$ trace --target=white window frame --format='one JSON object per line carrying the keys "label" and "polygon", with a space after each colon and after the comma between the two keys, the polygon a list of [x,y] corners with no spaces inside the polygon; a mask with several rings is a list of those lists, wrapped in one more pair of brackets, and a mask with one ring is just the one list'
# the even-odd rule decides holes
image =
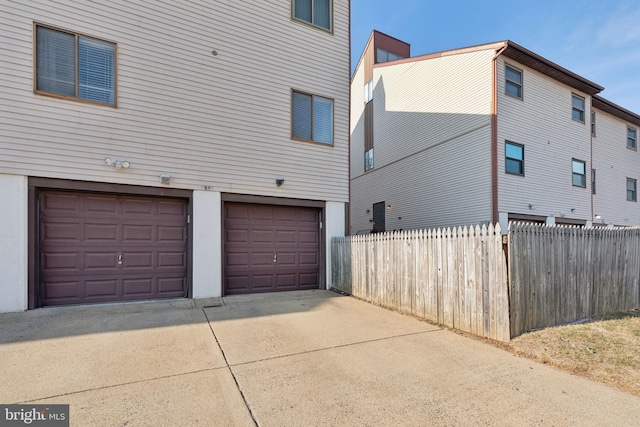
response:
{"label": "white window frame", "polygon": [[[627,177],[626,181],[627,185],[626,189],[627,197],[627,201],[637,202],[637,180],[632,178]],[[629,184],[633,185],[633,189],[629,189]]]}
{"label": "white window frame", "polygon": [[[519,144],[511,141],[505,141],[505,173],[512,175],[521,176],[525,176],[525,148],[523,144]],[[520,148],[522,153],[522,159],[507,156],[507,146],[512,146]],[[521,173],[513,172],[508,170],[508,160],[519,162],[521,169]]]}
{"label": "white window frame", "polygon": [[373,100],[373,80],[371,80],[365,84],[364,89],[364,102],[365,104]]}

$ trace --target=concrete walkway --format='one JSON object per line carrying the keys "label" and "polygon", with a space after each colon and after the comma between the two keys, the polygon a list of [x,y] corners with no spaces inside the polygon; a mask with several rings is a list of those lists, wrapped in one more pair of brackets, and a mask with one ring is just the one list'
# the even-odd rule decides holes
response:
{"label": "concrete walkway", "polygon": [[565,426],[640,425],[640,398],[607,387],[516,356],[492,346],[349,297],[321,290],[241,297],[226,297],[221,307],[194,308],[188,300],[43,309],[24,313],[0,315],[0,403],[71,404],[71,425],[235,426],[386,425],[462,425]]}

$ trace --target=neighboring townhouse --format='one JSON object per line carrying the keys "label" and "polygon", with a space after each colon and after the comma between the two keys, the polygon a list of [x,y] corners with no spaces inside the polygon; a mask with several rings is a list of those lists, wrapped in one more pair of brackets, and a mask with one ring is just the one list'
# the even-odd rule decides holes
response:
{"label": "neighboring townhouse", "polygon": [[640,129],[640,116],[613,103],[595,94],[592,98],[592,141],[593,151],[591,176],[593,199],[594,224],[611,224],[621,226],[640,225],[640,207],[638,203],[638,184],[640,180],[640,154],[638,150],[638,133]]}
{"label": "neighboring townhouse", "polygon": [[234,294],[325,288],[330,286],[328,246],[332,236],[344,235],[349,191],[348,163],[349,47],[349,0],[205,1],[140,2],[103,0],[85,1],[14,0],[1,2],[0,108],[0,312],[20,311],[44,306],[168,298],[208,298]]}
{"label": "neighboring townhouse", "polygon": [[[640,211],[635,201],[639,166],[636,145],[639,116],[597,96],[602,87],[510,41],[500,42],[412,57],[409,44],[374,30],[352,77],[351,104],[351,234],[409,229],[457,226],[500,222],[505,233],[509,220],[520,220],[559,224],[591,225],[595,224],[640,225]],[[591,111],[595,112],[596,137],[592,138]],[[593,195],[593,177],[597,191]]]}

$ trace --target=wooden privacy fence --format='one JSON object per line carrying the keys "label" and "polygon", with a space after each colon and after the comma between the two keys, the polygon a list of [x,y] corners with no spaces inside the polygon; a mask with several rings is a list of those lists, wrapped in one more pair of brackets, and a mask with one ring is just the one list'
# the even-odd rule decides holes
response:
{"label": "wooden privacy fence", "polygon": [[640,228],[593,228],[537,225],[524,223],[511,223],[509,227],[509,265],[511,312],[511,336],[515,337],[529,330],[567,323],[582,319],[595,317],[640,307]]}
{"label": "wooden privacy fence", "polygon": [[510,341],[509,314],[506,267],[500,226],[491,226],[396,232],[342,237],[334,237],[331,242],[332,278],[333,287],[367,301],[392,309],[477,335],[503,341]]}

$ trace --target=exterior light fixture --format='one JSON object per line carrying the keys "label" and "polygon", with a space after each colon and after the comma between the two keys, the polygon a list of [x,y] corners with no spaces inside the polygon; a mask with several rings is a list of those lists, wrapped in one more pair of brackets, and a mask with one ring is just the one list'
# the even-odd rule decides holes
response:
{"label": "exterior light fixture", "polygon": [[130,166],[130,162],[125,160],[114,160],[107,156],[104,160],[105,164],[109,166],[113,166],[117,169],[128,169]]}
{"label": "exterior light fixture", "polygon": [[160,174],[161,184],[169,185],[171,180],[171,176],[167,174]]}
{"label": "exterior light fixture", "polygon": [[596,214],[594,217],[596,219],[601,219],[602,218],[601,215]]}
{"label": "exterior light fixture", "polygon": [[386,205],[386,210],[389,211],[393,208],[392,207],[389,203],[389,205]]}
{"label": "exterior light fixture", "polygon": [[528,206],[530,210],[535,210],[536,208],[534,204],[529,204]]}
{"label": "exterior light fixture", "polygon": [[283,185],[285,181],[285,179],[281,178],[279,178],[275,180],[276,185],[279,187]]}

